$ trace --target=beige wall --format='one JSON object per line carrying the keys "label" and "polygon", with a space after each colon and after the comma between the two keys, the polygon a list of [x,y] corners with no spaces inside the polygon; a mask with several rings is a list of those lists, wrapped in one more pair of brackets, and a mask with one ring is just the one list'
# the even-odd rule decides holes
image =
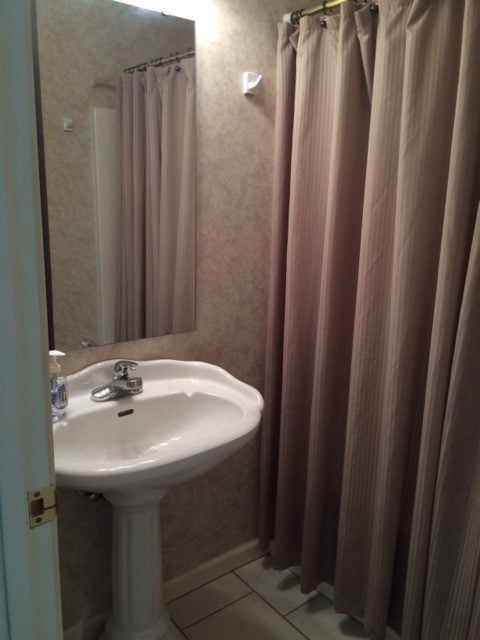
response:
{"label": "beige wall", "polygon": [[[92,126],[92,106],[115,107],[114,85],[92,88],[90,84],[93,78],[109,75],[128,66],[177,51],[194,48],[194,26],[191,21],[165,16],[108,0],[36,0],[39,57],[47,181],[55,327],[55,347],[64,350],[79,348],[82,335],[100,344],[99,277],[97,266]],[[74,131],[66,133],[61,126],[63,117],[73,118]]]}
{"label": "beige wall", "polygon": [[[226,368],[234,375],[261,389],[263,385],[271,206],[275,73],[276,26],[283,12],[295,7],[295,2],[246,0],[204,0],[197,24],[198,120],[197,247],[197,328],[195,332],[68,353],[66,360],[66,372],[72,372],[98,360],[125,357],[136,359],[172,358],[205,360]],[[258,448],[256,440],[218,468],[194,481],[173,488],[163,501],[163,542],[166,579],[175,576],[204,561],[256,537],[257,521]],[[71,492],[62,492],[60,498],[60,549],[63,562],[88,594],[93,611],[109,606],[110,506],[103,502],[91,503]],[[249,99],[241,94],[241,72],[246,70],[264,73],[264,83],[259,97]]]}

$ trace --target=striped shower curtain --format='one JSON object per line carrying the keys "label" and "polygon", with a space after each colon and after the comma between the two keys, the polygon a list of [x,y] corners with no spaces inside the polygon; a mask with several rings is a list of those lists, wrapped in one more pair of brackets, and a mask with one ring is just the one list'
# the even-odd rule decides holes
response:
{"label": "striped shower curtain", "polygon": [[165,67],[148,67],[146,71],[122,74],[117,85],[117,100],[119,140],[119,237],[117,257],[117,284],[115,314],[115,340],[132,340],[195,329],[195,198],[194,59],[186,59]]}
{"label": "striped shower curtain", "polygon": [[278,82],[272,256],[266,378],[266,412],[262,435],[260,536],[265,547],[272,539],[276,568],[302,564],[302,588],[308,592],[324,581],[334,584],[336,611],[361,617],[371,640],[382,640],[388,620],[405,640],[478,640],[480,636],[480,160],[480,5],[478,0],[378,0],[378,13],[362,3],[346,3],[335,16],[302,18],[299,29],[281,24],[278,45]]}

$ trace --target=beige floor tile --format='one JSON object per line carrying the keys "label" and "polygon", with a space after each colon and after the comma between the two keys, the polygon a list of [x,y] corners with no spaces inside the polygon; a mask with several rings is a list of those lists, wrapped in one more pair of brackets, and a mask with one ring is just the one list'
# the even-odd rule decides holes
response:
{"label": "beige floor tile", "polygon": [[168,640],[187,640],[185,635],[176,627],[172,625],[173,628],[170,631],[168,636]]}
{"label": "beige floor tile", "polygon": [[321,582],[317,588],[317,591],[322,595],[332,602],[334,601],[334,587],[328,583],[324,582]]}
{"label": "beige floor tile", "polygon": [[[329,600],[333,603],[334,599],[334,587],[330,584],[326,582],[321,582],[317,588],[318,593],[323,596]],[[387,627],[386,633],[385,640],[401,640],[401,638],[391,629]],[[293,573],[299,577],[301,577],[301,566],[292,566],[289,570]],[[354,618],[361,624],[361,619]]]}
{"label": "beige floor tile", "polygon": [[305,640],[303,636],[282,617],[261,599],[258,595],[252,593],[247,596],[188,628],[184,632],[189,640]]}
{"label": "beige floor tile", "polygon": [[300,565],[296,565],[289,568],[290,571],[299,577],[301,577],[302,573],[302,569]]}
{"label": "beige floor tile", "polygon": [[330,601],[320,594],[318,597],[310,601],[303,606],[288,615],[287,619],[305,635],[311,640],[352,640],[357,638],[361,639],[368,638],[361,624],[352,618],[335,612]]}
{"label": "beige floor tile", "polygon": [[235,572],[239,576],[255,591],[278,611],[283,615],[297,608],[309,600],[318,595],[316,591],[309,594],[303,594],[300,590],[300,578],[288,570],[278,571],[273,569],[271,565],[271,559],[268,555],[239,569]]}
{"label": "beige floor tile", "polygon": [[249,587],[231,572],[167,604],[167,608],[174,622],[182,629],[194,623],[237,600],[250,592]]}

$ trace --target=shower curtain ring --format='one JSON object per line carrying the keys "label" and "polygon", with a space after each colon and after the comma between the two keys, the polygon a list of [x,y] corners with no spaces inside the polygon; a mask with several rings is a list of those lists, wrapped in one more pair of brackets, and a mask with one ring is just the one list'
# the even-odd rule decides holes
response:
{"label": "shower curtain ring", "polygon": [[323,2],[322,9],[323,16],[320,21],[320,25],[322,28],[326,28],[327,26],[326,16],[327,10],[328,9],[327,4],[328,0],[324,0]]}

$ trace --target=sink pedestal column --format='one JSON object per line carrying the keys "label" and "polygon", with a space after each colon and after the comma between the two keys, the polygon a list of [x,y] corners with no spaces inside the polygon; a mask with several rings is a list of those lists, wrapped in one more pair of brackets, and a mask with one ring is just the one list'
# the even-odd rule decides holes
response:
{"label": "sink pedestal column", "polygon": [[170,621],[169,615],[162,601],[162,569],[159,502],[166,493],[166,489],[146,490],[106,494],[105,497],[114,507],[113,540],[113,611],[108,620],[101,640],[169,640],[176,637],[176,632]]}

